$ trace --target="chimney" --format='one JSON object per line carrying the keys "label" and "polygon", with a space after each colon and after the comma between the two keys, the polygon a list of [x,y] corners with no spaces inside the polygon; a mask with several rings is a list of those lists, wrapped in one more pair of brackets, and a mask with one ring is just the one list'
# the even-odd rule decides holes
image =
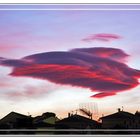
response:
{"label": "chimney", "polygon": [[72,116],[70,115],[72,114],[68,113],[68,117]]}
{"label": "chimney", "polygon": [[118,108],[118,112],[122,111],[120,110],[122,109]]}

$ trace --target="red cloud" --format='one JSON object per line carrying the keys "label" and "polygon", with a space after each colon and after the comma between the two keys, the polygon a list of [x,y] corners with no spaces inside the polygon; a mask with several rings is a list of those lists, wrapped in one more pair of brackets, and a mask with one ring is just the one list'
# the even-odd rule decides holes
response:
{"label": "red cloud", "polygon": [[[74,49],[70,51],[64,52],[50,52],[31,55],[18,60],[11,60],[1,58],[1,65],[12,66],[14,68],[11,74],[13,76],[24,76],[42,79],[44,80],[48,80],[54,83],[58,84],[75,86],[83,88],[87,88],[93,91],[100,92],[98,94],[91,96],[97,98],[102,98],[107,96],[111,96],[116,94],[119,92],[131,89],[139,85],[138,78],[140,78],[140,71],[129,67],[123,63],[123,59],[128,56],[128,55],[119,49],[109,48],[104,48],[88,48]],[[103,52],[105,53],[103,56]]]}
{"label": "red cloud", "polygon": [[[120,71],[116,69],[112,69],[112,71],[108,69],[109,71],[109,73],[104,72],[104,70],[98,71],[91,70],[88,68],[84,68],[79,66],[65,65],[48,65],[38,64],[40,65],[35,65],[24,67],[14,69],[14,70],[11,74],[11,75],[16,76],[30,76],[35,78],[39,78],[48,80],[57,84],[61,84],[68,85],[76,86],[84,88],[88,88],[92,90],[93,91],[101,91],[104,93],[97,94],[91,97],[94,97],[98,98],[115,95],[116,93],[113,92],[118,92],[136,87],[138,84],[137,80],[133,77],[125,77],[125,74],[122,74],[121,71]],[[105,66],[104,69],[106,70]]]}
{"label": "red cloud", "polygon": [[82,41],[88,42],[97,41],[109,42],[113,40],[117,40],[122,38],[118,35],[114,34],[101,33],[99,34],[92,34],[87,37],[82,39]]}
{"label": "red cloud", "polygon": [[103,93],[99,93],[91,96],[93,99],[93,97],[96,98],[103,98],[108,96],[112,96],[116,95],[116,93],[112,93],[112,92],[107,93],[101,92]]}

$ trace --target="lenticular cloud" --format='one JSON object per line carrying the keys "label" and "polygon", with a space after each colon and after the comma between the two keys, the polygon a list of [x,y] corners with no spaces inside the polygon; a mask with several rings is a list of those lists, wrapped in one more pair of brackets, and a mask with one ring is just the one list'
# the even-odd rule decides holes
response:
{"label": "lenticular cloud", "polygon": [[30,55],[18,60],[6,59],[0,59],[0,63],[1,65],[13,67],[13,70],[10,75],[15,76],[24,76],[28,77],[37,78],[50,81],[57,84],[69,85],[77,87],[86,88],[99,93],[92,96],[91,97],[97,98],[103,98],[103,97],[116,95],[119,92],[123,91],[128,90],[137,86],[138,86],[138,79],[140,76],[140,71],[129,67],[125,62],[125,59],[129,56],[125,52],[119,49],[113,48],[96,47],[94,48],[81,48],[73,49],[69,51],[61,52],[60,51],[56,52],[48,52]]}
{"label": "lenticular cloud", "polygon": [[115,34],[103,33],[100,33],[96,34],[92,34],[82,39],[82,41],[89,42],[95,41],[108,42],[115,40],[121,39],[121,36]]}

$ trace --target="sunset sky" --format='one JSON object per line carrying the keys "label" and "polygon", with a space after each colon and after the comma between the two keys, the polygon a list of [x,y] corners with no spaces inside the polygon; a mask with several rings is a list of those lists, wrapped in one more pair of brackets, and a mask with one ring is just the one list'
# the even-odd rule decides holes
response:
{"label": "sunset sky", "polygon": [[15,111],[24,114],[30,114],[34,116],[50,111],[54,112],[60,117],[65,117],[69,111],[70,112],[78,108],[80,103],[97,103],[100,118],[102,114],[106,115],[117,111],[118,108],[123,106],[124,110],[135,113],[136,109],[140,111],[140,88],[139,84],[140,72],[140,29],[140,5],[126,5],[122,6],[106,5],[0,5],[0,81],[0,109],[1,107],[0,118],[1,118],[10,112]]}

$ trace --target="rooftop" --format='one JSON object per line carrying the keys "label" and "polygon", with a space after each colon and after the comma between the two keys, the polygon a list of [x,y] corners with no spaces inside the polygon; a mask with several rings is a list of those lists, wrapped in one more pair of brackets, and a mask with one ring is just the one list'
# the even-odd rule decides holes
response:
{"label": "rooftop", "polygon": [[86,117],[75,114],[76,115],[71,115],[71,116],[63,119],[57,122],[59,123],[72,122],[84,122],[94,124],[99,124],[97,121],[87,118]]}
{"label": "rooftop", "polygon": [[125,118],[130,119],[134,117],[134,114],[127,112],[123,111],[119,111],[113,114],[102,117],[99,119],[112,119],[121,118]]}

